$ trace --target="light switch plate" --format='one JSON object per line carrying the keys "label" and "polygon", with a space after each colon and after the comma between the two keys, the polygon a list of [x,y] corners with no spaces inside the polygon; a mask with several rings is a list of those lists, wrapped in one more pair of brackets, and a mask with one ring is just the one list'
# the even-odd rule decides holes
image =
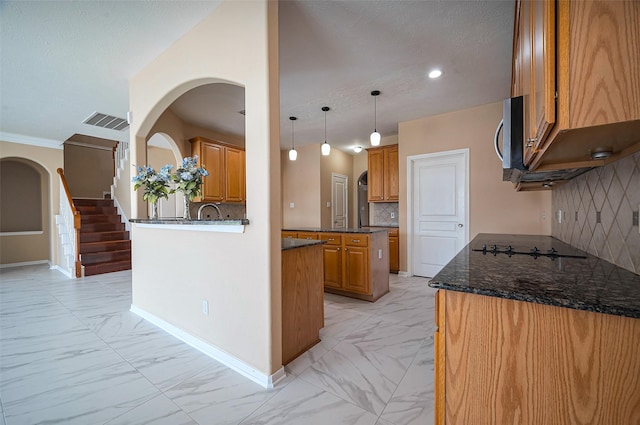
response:
{"label": "light switch plate", "polygon": [[291,210],[292,209],[294,208],[294,204],[292,201],[289,206],[290,206]]}
{"label": "light switch plate", "polygon": [[331,206],[331,202],[327,202],[326,205],[327,208],[330,208]]}

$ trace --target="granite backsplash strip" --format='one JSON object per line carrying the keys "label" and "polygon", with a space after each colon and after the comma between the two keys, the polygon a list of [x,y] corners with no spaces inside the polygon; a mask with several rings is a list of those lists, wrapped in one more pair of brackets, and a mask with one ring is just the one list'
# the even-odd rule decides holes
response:
{"label": "granite backsplash strip", "polygon": [[[246,206],[243,204],[219,204],[215,204],[220,208],[221,214],[223,219],[241,219],[246,218]],[[209,218],[213,219],[217,218],[217,214],[214,208],[204,208],[203,211],[203,218]],[[190,207],[191,217],[195,219],[197,216],[197,212],[200,206],[207,203],[200,203],[194,202],[190,203]],[[211,217],[206,217],[207,213]]]}
{"label": "granite backsplash strip", "polygon": [[399,226],[398,215],[398,202],[390,203],[382,203],[376,202],[374,203],[370,203],[370,225],[375,226],[388,226],[395,227]]}
{"label": "granite backsplash strip", "polygon": [[[552,235],[559,239],[628,270],[640,274],[640,236],[637,218],[640,205],[640,151],[608,165],[594,169],[553,190],[552,205],[555,216],[552,222]],[[557,223],[560,210],[562,215],[561,223]]]}

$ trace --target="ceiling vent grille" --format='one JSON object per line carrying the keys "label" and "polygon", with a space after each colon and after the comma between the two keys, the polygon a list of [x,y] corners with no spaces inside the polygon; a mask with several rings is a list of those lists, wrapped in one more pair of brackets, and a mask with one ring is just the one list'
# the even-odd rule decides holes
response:
{"label": "ceiling vent grille", "polygon": [[96,112],[83,121],[83,124],[86,124],[104,128],[122,131],[128,128],[129,124],[126,119],[113,116],[101,113]]}

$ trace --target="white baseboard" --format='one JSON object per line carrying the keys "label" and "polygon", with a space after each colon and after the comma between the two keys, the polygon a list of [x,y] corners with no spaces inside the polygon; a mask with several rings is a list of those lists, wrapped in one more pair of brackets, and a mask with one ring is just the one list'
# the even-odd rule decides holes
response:
{"label": "white baseboard", "polygon": [[153,324],[182,341],[201,352],[251,380],[268,389],[272,388],[280,381],[285,378],[284,366],[273,374],[269,375],[257,370],[251,366],[218,348],[196,337],[152,314],[138,307],[131,305],[130,311]]}
{"label": "white baseboard", "polygon": [[43,264],[49,264],[49,260],[34,260],[36,261],[31,261],[15,263],[4,264],[0,264],[0,268],[8,268],[25,266]]}
{"label": "white baseboard", "polygon": [[400,271],[399,270],[398,275],[401,277],[410,277],[407,271]]}
{"label": "white baseboard", "polygon": [[126,231],[130,232],[131,235],[131,226],[127,216],[126,215],[118,202],[117,198],[114,196],[112,196],[114,203],[114,205],[117,209],[117,213],[122,216],[123,223],[124,221]]}
{"label": "white baseboard", "polygon": [[64,268],[57,265],[51,265],[50,263],[50,269],[52,270],[56,270],[63,274],[69,278],[71,279],[75,279],[76,277],[68,270],[64,269]]}

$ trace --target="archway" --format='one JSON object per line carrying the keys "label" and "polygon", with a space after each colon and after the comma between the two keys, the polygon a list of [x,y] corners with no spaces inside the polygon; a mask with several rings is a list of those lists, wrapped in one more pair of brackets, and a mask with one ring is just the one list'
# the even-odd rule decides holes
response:
{"label": "archway", "polygon": [[46,263],[51,260],[52,235],[50,195],[51,186],[49,173],[43,166],[29,159],[17,157],[8,157],[0,159],[0,198],[0,213],[3,219],[0,231],[1,239],[0,264],[27,264]]}
{"label": "archway", "polygon": [[[165,133],[154,133],[147,142],[147,164],[157,171],[167,164],[172,164],[174,171],[182,161],[183,157],[176,143],[170,136]],[[161,199],[159,202],[159,217],[179,217],[183,215],[184,203],[182,194],[179,193],[169,194],[168,199]],[[172,182],[171,187],[176,186]]]}

